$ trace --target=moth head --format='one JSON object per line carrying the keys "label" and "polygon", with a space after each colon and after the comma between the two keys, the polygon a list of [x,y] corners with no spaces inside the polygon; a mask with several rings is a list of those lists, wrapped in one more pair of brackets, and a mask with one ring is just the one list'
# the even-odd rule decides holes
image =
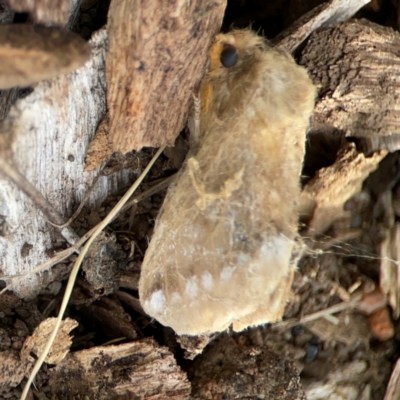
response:
{"label": "moth head", "polygon": [[216,36],[215,40],[210,53],[210,72],[214,71],[217,73],[226,73],[226,70],[232,69],[231,73],[239,69],[252,58],[256,60],[266,48],[266,44],[264,39],[247,30],[238,30],[228,34],[220,34]]}
{"label": "moth head", "polygon": [[236,30],[228,34],[221,34],[217,35],[211,48],[209,55],[209,70],[203,82],[201,92],[203,126],[206,130],[209,121],[215,121],[224,118],[231,118],[229,110],[233,111],[244,106],[248,101],[249,96],[253,93],[258,84],[254,85],[254,82],[260,82],[260,77],[264,72],[264,65],[265,51],[268,47],[264,38],[258,36],[253,32],[249,30]]}

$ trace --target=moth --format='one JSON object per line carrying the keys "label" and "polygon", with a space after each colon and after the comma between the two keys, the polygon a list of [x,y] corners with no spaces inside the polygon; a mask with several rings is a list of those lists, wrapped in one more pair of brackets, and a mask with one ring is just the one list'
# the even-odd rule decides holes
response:
{"label": "moth", "polygon": [[139,295],[144,311],[164,325],[172,327],[177,334],[198,335],[225,330],[230,326],[236,331],[281,319],[290,290],[295,266],[297,227],[297,209],[300,193],[299,180],[303,161],[306,132],[314,105],[315,89],[304,69],[297,65],[291,57],[282,50],[271,48],[263,38],[248,30],[236,30],[226,34],[217,35],[209,53],[209,69],[200,87],[198,117],[194,119],[193,146],[176,182],[170,187],[156,222],[155,230],[143,261],[139,286]]}

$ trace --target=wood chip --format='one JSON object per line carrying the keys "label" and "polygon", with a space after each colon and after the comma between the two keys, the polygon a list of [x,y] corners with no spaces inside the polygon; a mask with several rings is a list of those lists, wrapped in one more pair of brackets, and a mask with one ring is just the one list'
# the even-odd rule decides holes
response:
{"label": "wood chip", "polygon": [[[64,359],[68,352],[72,343],[72,339],[69,332],[78,326],[78,322],[67,317],[61,324],[55,340],[49,353],[45,360],[46,363],[53,364],[58,364]],[[47,318],[36,328],[32,335],[27,338],[21,351],[21,355],[26,356],[22,358],[27,358],[30,352],[32,352],[37,355],[41,354],[54,328],[56,318]]]}
{"label": "wood chip", "polygon": [[118,300],[113,298],[103,297],[101,299],[95,302],[88,307],[88,312],[92,319],[99,324],[104,335],[113,338],[123,337],[132,340],[136,339],[138,335],[135,329],[135,325],[132,323],[131,318],[126,312]]}
{"label": "wood chip", "polygon": [[[94,399],[111,399],[118,395],[122,396],[132,391],[135,395],[134,399],[173,400],[189,399],[190,393],[190,386],[185,373],[180,370],[172,353],[166,347],[161,347],[151,338],[116,346],[102,346],[69,354],[66,359],[51,372],[50,383],[51,391],[53,395],[71,398],[77,396]],[[64,378],[68,376],[68,381]]]}
{"label": "wood chip", "polygon": [[384,149],[370,157],[365,157],[362,153],[358,153],[354,144],[348,144],[345,148],[340,151],[337,160],[332,166],[320,169],[313,178],[304,187],[301,200],[302,202],[299,213],[303,216],[307,215],[311,219],[308,225],[309,228],[304,236],[313,236],[317,233],[322,233],[332,225],[333,221],[349,216],[349,211],[344,210],[344,204],[352,197],[361,191],[363,181],[367,178],[369,174],[377,168],[379,163],[387,153]]}
{"label": "wood chip", "polygon": [[[0,139],[0,153],[7,160],[13,160],[13,165],[24,176],[29,177],[32,184],[40,190],[44,197],[57,206],[57,211],[62,215],[69,215],[93,184],[97,174],[83,172],[83,162],[89,142],[106,111],[104,61],[108,35],[103,28],[94,34],[90,42],[92,55],[87,63],[73,73],[60,76],[51,82],[38,83],[34,91],[11,107],[8,115],[2,125]],[[7,276],[24,275],[48,259],[48,249],[53,246],[54,234],[46,221],[30,200],[20,193],[11,182],[1,179],[0,207],[3,211],[0,224],[6,227],[7,237],[0,240],[3,274]],[[91,196],[90,204],[97,207],[111,191],[116,192],[126,187],[133,174],[129,171],[122,171],[118,176],[103,180],[101,185],[97,185]],[[14,291],[22,298],[32,298],[56,276],[49,274],[39,274],[23,281],[16,277]],[[21,249],[25,242],[34,245],[26,258],[21,257]]]}

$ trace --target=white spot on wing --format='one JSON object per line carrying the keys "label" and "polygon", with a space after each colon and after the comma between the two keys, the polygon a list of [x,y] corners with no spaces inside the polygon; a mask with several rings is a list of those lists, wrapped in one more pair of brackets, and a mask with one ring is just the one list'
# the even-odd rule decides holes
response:
{"label": "white spot on wing", "polygon": [[197,277],[195,276],[191,276],[186,283],[186,285],[185,290],[187,295],[192,299],[196,297],[198,292],[198,288]]}
{"label": "white spot on wing", "polygon": [[261,247],[260,251],[262,258],[266,261],[270,261],[277,256],[279,259],[286,259],[288,254],[291,250],[292,245],[290,241],[285,237],[280,236],[272,238],[270,241],[264,243]]}
{"label": "white spot on wing", "polygon": [[150,300],[145,302],[148,308],[152,310],[152,312],[159,313],[165,312],[165,307],[166,301],[165,296],[162,290],[157,290],[151,295]]}
{"label": "white spot on wing", "polygon": [[234,271],[234,267],[224,267],[220,273],[220,277],[221,281],[226,282],[230,281],[232,277]]}
{"label": "white spot on wing", "polygon": [[208,291],[211,291],[213,287],[213,278],[209,271],[207,271],[202,274],[201,281],[203,288]]}
{"label": "white spot on wing", "polygon": [[247,270],[249,274],[256,275],[261,273],[265,276],[271,273],[277,280],[281,276],[287,275],[291,252],[293,245],[293,241],[282,235],[279,236],[271,237],[262,244],[257,255],[248,265]]}

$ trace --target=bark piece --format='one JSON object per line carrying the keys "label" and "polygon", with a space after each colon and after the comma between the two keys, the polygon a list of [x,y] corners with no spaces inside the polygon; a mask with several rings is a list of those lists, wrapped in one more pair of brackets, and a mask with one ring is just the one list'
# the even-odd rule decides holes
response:
{"label": "bark piece", "polygon": [[332,0],[328,2],[317,6],[298,20],[290,27],[277,36],[273,42],[287,51],[292,53],[315,29],[325,26],[331,26],[335,24],[346,20],[353,16],[356,12],[369,2],[369,0]]}
{"label": "bark piece", "polygon": [[186,122],[189,101],[196,90],[204,71],[207,51],[215,34],[219,31],[226,4],[226,0],[219,0],[211,2],[203,0],[166,2],[134,0],[114,0],[110,6],[107,29],[109,33],[110,43],[107,58],[108,105],[110,113],[110,137],[113,143],[113,151],[127,152],[133,149],[140,149],[144,146],[158,147],[164,144],[173,145],[175,139]]}
{"label": "bark piece", "polygon": [[398,67],[398,55],[400,51],[400,34],[389,28],[380,26],[365,20],[353,20],[338,25],[334,28],[324,29],[314,32],[310,37],[300,59],[300,63],[307,68],[319,91],[319,100],[315,108],[311,129],[322,132],[338,130],[346,136],[354,138],[359,142],[359,148],[368,153],[384,148],[393,151],[400,148],[400,142],[395,135],[400,135],[400,124],[398,118],[398,99],[400,95],[400,71]]}
{"label": "bark piece", "polygon": [[18,86],[26,87],[45,79],[50,79],[54,77],[74,70],[83,65],[90,58],[90,46],[78,35],[70,31],[25,24],[16,24],[12,25],[0,25],[0,89],[6,89]]}
{"label": "bark piece", "polygon": [[238,344],[227,335],[223,334],[212,343],[195,361],[191,369],[192,395],[193,399],[216,399],[223,398],[228,400],[235,399],[246,399],[261,398],[279,400],[306,400],[305,395],[301,387],[298,373],[293,363],[283,360],[275,354],[265,349]]}
{"label": "bark piece", "polygon": [[385,149],[367,158],[362,153],[358,153],[354,144],[350,144],[339,152],[337,160],[332,166],[320,169],[316,174],[305,186],[302,193],[302,203],[300,209],[300,215],[311,218],[305,236],[313,236],[317,233],[322,233],[329,228],[333,221],[341,219],[349,215],[349,211],[344,209],[344,204],[348,200],[361,191],[363,181],[367,178],[369,174],[377,168],[379,163],[387,153]]}
{"label": "bark piece", "polygon": [[[51,364],[58,364],[63,360],[69,351],[72,341],[70,334],[69,336],[70,331],[78,326],[78,322],[69,318],[62,321],[55,340],[45,360],[46,363]],[[38,356],[41,354],[54,328],[55,324],[56,318],[47,318],[36,328],[32,335],[27,338],[22,349],[21,354],[26,360],[29,356],[29,353],[32,352]]]}
{"label": "bark piece", "polygon": [[30,13],[31,16],[34,22],[49,25],[65,26],[68,20],[70,13],[71,0],[5,0],[11,9],[20,13]]}
{"label": "bark piece", "polygon": [[[98,347],[69,354],[63,362],[57,366],[51,374],[50,383],[52,394],[57,395],[59,399],[67,399],[78,395],[94,399],[113,399],[117,395],[121,396],[131,392],[135,396],[127,398],[163,400],[167,399],[176,400],[189,399],[190,391],[190,386],[185,373],[180,370],[172,354],[165,348],[159,346],[152,338],[116,346],[108,346]],[[66,375],[70,379],[65,379]]]}

